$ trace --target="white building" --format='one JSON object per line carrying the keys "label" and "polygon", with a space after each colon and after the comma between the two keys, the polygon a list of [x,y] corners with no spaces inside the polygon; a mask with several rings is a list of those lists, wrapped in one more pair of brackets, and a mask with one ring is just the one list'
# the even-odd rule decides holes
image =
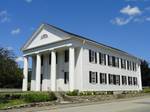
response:
{"label": "white building", "polygon": [[138,90],[142,90],[141,79],[140,61],[138,58],[118,49],[105,45],[83,37],[63,30],[54,26],[46,24],[42,24],[37,30],[25,44],[22,49],[24,56],[24,75],[22,91],[27,91],[28,74],[29,58],[30,56],[32,59],[32,70],[31,85],[30,91],[70,91],[74,90],[85,91],[117,91]]}

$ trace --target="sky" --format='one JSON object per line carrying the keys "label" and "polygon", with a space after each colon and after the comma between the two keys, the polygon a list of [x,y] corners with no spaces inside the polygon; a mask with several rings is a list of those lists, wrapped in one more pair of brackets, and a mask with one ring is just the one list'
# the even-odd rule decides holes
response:
{"label": "sky", "polygon": [[72,32],[76,34],[84,36],[88,38],[107,45],[123,50],[138,57],[146,60],[150,62],[150,4],[150,0],[0,0],[0,46],[8,49],[13,50],[16,56],[16,60],[21,67],[23,62],[22,53],[20,49],[42,23],[47,23],[61,28],[67,31]]}

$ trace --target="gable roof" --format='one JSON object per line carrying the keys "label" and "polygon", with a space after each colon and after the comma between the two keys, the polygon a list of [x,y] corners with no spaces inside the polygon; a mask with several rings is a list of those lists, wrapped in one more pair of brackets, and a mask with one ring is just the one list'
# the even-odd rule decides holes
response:
{"label": "gable roof", "polygon": [[122,50],[109,46],[104,44],[91,39],[87,38],[83,36],[72,33],[64,30],[55,26],[45,23],[43,24],[35,31],[31,37],[24,45],[21,49],[23,51],[24,51],[26,47],[30,44],[35,37],[35,35],[37,35],[39,31],[41,31],[44,27],[48,27],[56,29],[61,31],[67,34],[68,34],[73,37],[76,38],[88,41],[98,45],[105,46],[103,47],[109,48],[113,50],[118,51],[129,56],[131,56],[138,59],[137,57],[130,54]]}

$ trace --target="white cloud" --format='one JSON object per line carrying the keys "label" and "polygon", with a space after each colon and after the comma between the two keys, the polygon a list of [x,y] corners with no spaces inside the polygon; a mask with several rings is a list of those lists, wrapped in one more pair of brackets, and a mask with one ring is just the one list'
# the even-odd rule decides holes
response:
{"label": "white cloud", "polygon": [[14,60],[17,62],[23,62],[23,57],[19,56],[21,57],[18,57]]}
{"label": "white cloud", "polygon": [[31,0],[24,0],[28,3],[31,3],[33,1]]}
{"label": "white cloud", "polygon": [[0,12],[0,22],[3,23],[11,21],[10,20],[9,14],[8,14],[7,10],[3,10],[1,11]]}
{"label": "white cloud", "polygon": [[146,21],[150,21],[150,17],[146,17],[145,19]]}
{"label": "white cloud", "polygon": [[6,49],[9,50],[13,50],[13,47],[9,46],[7,46]]}
{"label": "white cloud", "polygon": [[21,29],[20,31],[20,28],[17,28],[11,31],[12,36],[13,35],[16,35],[20,33]]}
{"label": "white cloud", "polygon": [[126,18],[126,19],[121,17],[117,17],[113,20],[110,21],[112,22],[110,23],[115,24],[120,26],[128,24],[132,19],[132,17]]}
{"label": "white cloud", "polygon": [[125,14],[131,16],[139,15],[143,12],[137,7],[138,6],[132,7],[129,5],[125,7],[120,10],[120,13]]}

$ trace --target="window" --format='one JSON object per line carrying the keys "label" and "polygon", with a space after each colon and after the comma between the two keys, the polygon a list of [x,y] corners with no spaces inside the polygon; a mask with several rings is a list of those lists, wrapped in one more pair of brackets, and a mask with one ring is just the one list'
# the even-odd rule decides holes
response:
{"label": "window", "polygon": [[126,60],[125,59],[121,59],[121,68],[126,69]]}
{"label": "window", "polygon": [[137,77],[133,77],[133,85],[137,85]]}
{"label": "window", "polygon": [[49,55],[49,64],[51,64],[51,52]]}
{"label": "window", "polygon": [[64,58],[65,62],[67,62],[69,61],[69,50],[65,50],[64,53],[65,60]]}
{"label": "window", "polygon": [[119,58],[118,58],[114,56],[109,56],[108,54],[108,65],[111,66],[115,67],[119,67]]}
{"label": "window", "polygon": [[97,53],[91,50],[89,50],[89,62],[92,62],[97,63]]}
{"label": "window", "polygon": [[109,74],[109,84],[113,84],[113,75],[111,74]]}
{"label": "window", "polygon": [[97,72],[95,72],[89,71],[89,83],[97,83]]}
{"label": "window", "polygon": [[69,80],[69,72],[64,72],[64,84],[68,84]]}
{"label": "window", "polygon": [[120,75],[117,75],[109,74],[109,84],[120,85]]}
{"label": "window", "polygon": [[120,75],[115,75],[116,77],[116,85],[120,85]]}
{"label": "window", "polygon": [[43,66],[43,54],[41,57],[41,66]]}
{"label": "window", "polygon": [[114,66],[119,68],[119,58],[117,57],[115,57],[115,65]]}
{"label": "window", "polygon": [[129,65],[130,70],[132,70],[132,62],[130,60]]}
{"label": "window", "polygon": [[127,85],[127,77],[126,76],[122,76],[122,85]]}
{"label": "window", "polygon": [[111,66],[113,65],[112,56],[109,56],[108,54],[108,65]]}
{"label": "window", "polygon": [[133,71],[137,71],[136,65],[137,64],[133,62],[132,65],[133,63]]}
{"label": "window", "polygon": [[100,73],[100,84],[107,84],[107,78],[106,73]]}
{"label": "window", "polygon": [[128,77],[128,85],[132,85],[132,77]]}
{"label": "window", "polygon": [[99,64],[106,65],[106,54],[99,53]]}

